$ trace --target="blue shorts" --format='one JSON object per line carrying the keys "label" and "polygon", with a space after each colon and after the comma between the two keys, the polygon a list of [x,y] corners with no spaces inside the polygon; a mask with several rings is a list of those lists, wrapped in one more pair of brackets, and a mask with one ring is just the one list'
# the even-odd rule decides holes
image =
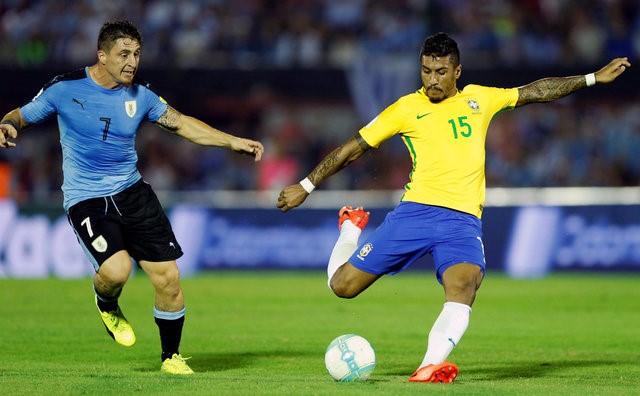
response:
{"label": "blue shorts", "polygon": [[482,239],[482,227],[480,219],[472,215],[450,209],[411,202],[401,202],[394,210],[388,213],[383,223],[362,243],[357,251],[350,257],[349,262],[360,270],[377,275],[394,274],[404,270],[426,254],[433,256],[438,282],[442,283],[442,275],[447,268],[459,263],[469,263],[477,265],[485,272],[485,259]]}

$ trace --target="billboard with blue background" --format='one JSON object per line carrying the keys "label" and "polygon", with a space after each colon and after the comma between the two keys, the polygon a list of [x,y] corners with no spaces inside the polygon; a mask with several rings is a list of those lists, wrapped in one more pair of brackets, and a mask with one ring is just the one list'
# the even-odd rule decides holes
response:
{"label": "billboard with blue background", "polygon": [[[640,205],[549,206],[528,205],[487,207],[483,216],[483,238],[489,271],[504,272],[513,277],[539,277],[553,271],[640,271]],[[274,208],[212,208],[208,205],[179,204],[168,207],[167,211],[185,255],[178,262],[184,276],[211,269],[324,269],[338,234],[336,209],[314,208],[298,208],[285,214]],[[19,206],[11,200],[0,201],[0,277],[21,278],[41,278],[45,277],[76,278],[91,275],[93,270],[79,246],[62,210]],[[385,215],[392,207],[371,209],[371,221],[363,233],[369,233],[382,222]],[[411,269],[431,269],[431,260],[427,257]]]}

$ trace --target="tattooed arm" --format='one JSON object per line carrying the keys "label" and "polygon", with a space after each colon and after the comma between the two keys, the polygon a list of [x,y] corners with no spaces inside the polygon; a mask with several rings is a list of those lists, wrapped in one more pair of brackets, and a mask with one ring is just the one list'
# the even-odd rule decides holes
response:
{"label": "tattooed arm", "polygon": [[309,180],[316,186],[320,184],[322,181],[336,173],[347,166],[352,162],[357,159],[366,151],[371,148],[358,133],[343,145],[334,150],[321,161],[308,176]]}
{"label": "tattooed arm", "polygon": [[[532,103],[537,103],[548,102],[559,99],[570,94],[579,89],[587,87],[587,76],[579,75],[581,76],[561,77],[553,77],[541,79],[526,85],[518,88],[519,96],[517,107]],[[608,83],[613,81],[629,67],[631,66],[626,57],[613,59],[609,64],[593,74],[593,83]]]}
{"label": "tattooed arm", "polygon": [[[366,151],[371,148],[358,133],[357,135],[329,154],[318,164],[308,176],[307,178],[315,187],[323,181],[341,170],[360,157]],[[279,196],[276,206],[285,212],[302,204],[309,194],[299,182],[282,190]]]}
{"label": "tattooed arm", "polygon": [[197,144],[209,146],[214,146],[230,148],[234,151],[255,156],[256,161],[260,161],[263,151],[263,145],[259,142],[234,136],[221,131],[193,117],[182,114],[170,106],[168,106],[166,111],[155,123],[164,129],[176,134]]}

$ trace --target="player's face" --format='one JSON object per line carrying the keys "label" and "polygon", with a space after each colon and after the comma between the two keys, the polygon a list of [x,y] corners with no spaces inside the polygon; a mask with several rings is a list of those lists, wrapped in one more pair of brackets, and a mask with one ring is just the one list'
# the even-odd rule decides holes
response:
{"label": "player's face", "polygon": [[115,83],[125,85],[131,85],[139,64],[140,59],[141,47],[138,41],[130,38],[119,38],[115,43],[108,53],[104,53],[101,59],[104,63],[106,69],[109,74]]}
{"label": "player's face", "polygon": [[449,56],[441,57],[426,55],[421,57],[421,79],[427,95],[431,102],[437,103],[449,97],[454,96],[457,92],[457,88],[456,84],[461,72],[461,65],[454,65]]}

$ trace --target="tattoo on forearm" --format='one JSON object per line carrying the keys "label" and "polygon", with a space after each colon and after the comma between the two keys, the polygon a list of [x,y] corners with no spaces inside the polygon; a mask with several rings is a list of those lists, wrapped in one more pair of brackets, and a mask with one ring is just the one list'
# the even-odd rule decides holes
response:
{"label": "tattoo on forearm", "polygon": [[179,127],[179,120],[181,116],[181,113],[174,109],[170,105],[165,112],[156,122],[160,126],[172,132],[176,132]]}
{"label": "tattoo on forearm", "polygon": [[333,151],[322,160],[308,176],[310,181],[315,185],[319,185],[322,181],[338,172],[360,157],[365,152],[372,147],[358,134],[355,137]]}
{"label": "tattoo on forearm", "polygon": [[574,76],[570,77],[557,77],[545,78],[531,83],[523,87],[519,88],[519,96],[518,105],[522,105],[530,103],[547,102],[561,98],[579,89],[586,87],[586,82],[584,76]]}
{"label": "tattoo on forearm", "polygon": [[309,179],[314,185],[318,185],[321,181],[336,173],[336,172],[342,168],[340,165],[339,154],[342,147],[339,147],[332,152],[323,159],[309,175]]}

